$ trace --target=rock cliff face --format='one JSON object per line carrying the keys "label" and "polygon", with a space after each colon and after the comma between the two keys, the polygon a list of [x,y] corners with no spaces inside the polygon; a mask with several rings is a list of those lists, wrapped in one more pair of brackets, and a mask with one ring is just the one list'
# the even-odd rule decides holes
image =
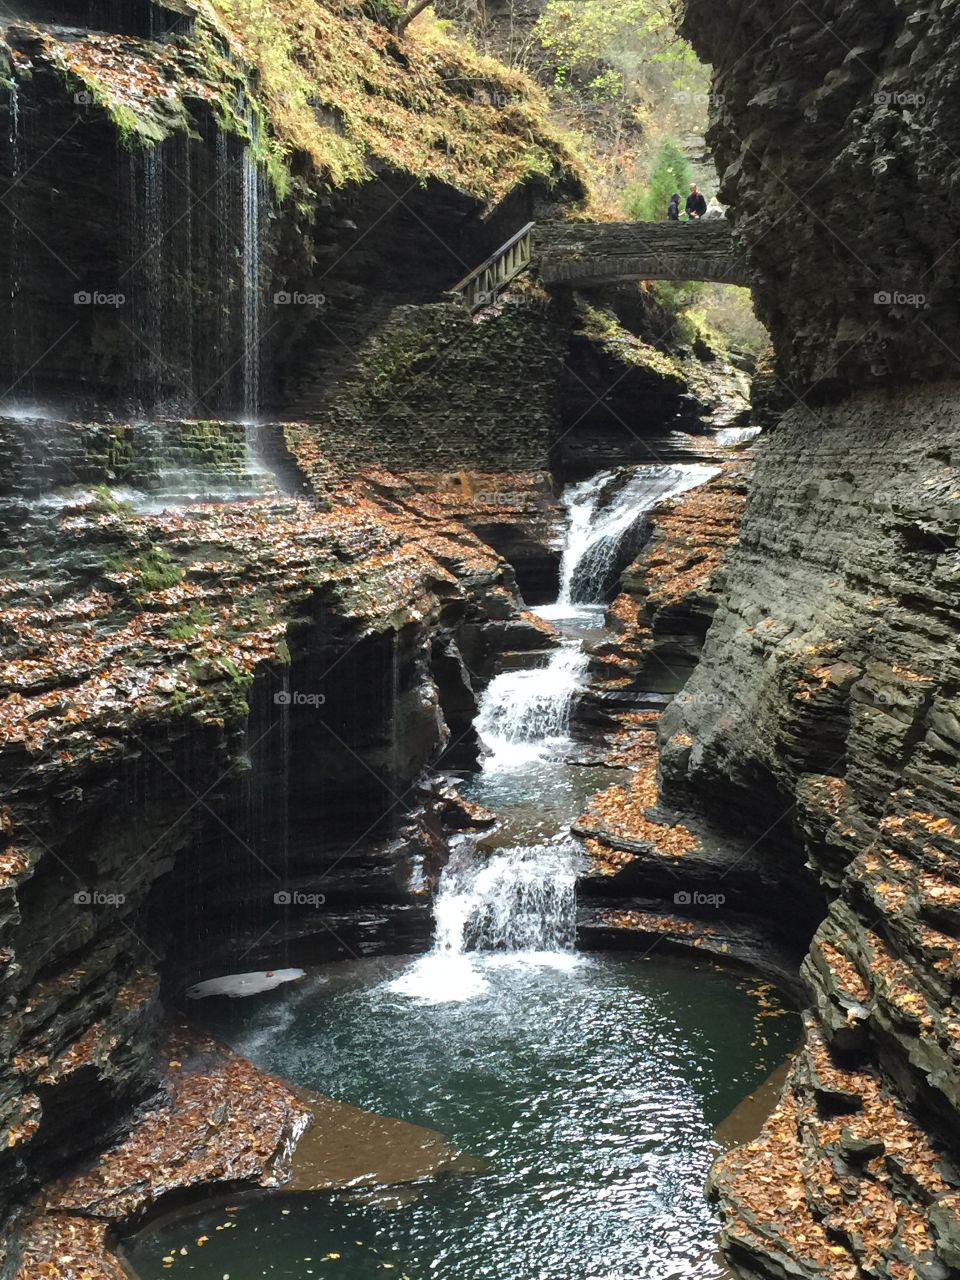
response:
{"label": "rock cliff face", "polygon": [[880,0],[865,7],[854,0],[828,0],[814,10],[782,0],[727,0],[722,4],[687,0],[683,32],[715,70],[710,137],[742,252],[759,282],[759,313],[774,337],[783,372],[798,391],[813,388],[823,397],[877,376],[915,380],[956,372],[960,340],[955,292],[960,228],[956,191],[960,173],[960,119],[951,106],[959,37],[953,5],[915,0]]}
{"label": "rock cliff face", "polygon": [[[428,889],[443,860],[442,820],[450,805],[419,785],[424,769],[455,747],[475,758],[473,690],[459,645],[472,657],[497,646],[505,632],[523,630],[509,569],[490,548],[425,497],[400,503],[361,485],[342,491],[337,505],[281,494],[250,452],[255,440],[238,424],[188,422],[149,427],[0,420],[0,534],[4,555],[0,713],[3,1024],[1,1213],[5,1215],[39,1181],[117,1134],[134,1103],[155,1087],[161,971],[173,999],[194,979],[286,958],[292,962],[422,946],[430,934]],[[304,447],[291,427],[257,432],[280,437],[292,458]],[[183,489],[209,499],[186,504]]]}
{"label": "rock cliff face", "polygon": [[[937,1242],[956,1182],[958,1054],[957,962],[960,951],[956,922],[960,739],[957,640],[960,431],[955,424],[956,387],[944,386],[895,401],[880,393],[850,401],[821,417],[797,410],[760,447],[740,539],[728,562],[726,584],[697,672],[661,720],[662,769],[668,797],[691,801],[720,825],[746,831],[767,857],[793,842],[831,903],[804,968],[816,1016],[785,1100],[755,1159],[771,1163],[781,1204],[776,1209],[733,1154],[717,1175],[733,1250],[774,1275],[807,1274],[900,1276],[900,1265],[933,1266]],[[856,1225],[864,1199],[876,1209],[872,1220]],[[823,1124],[825,1110],[846,1122]]]}
{"label": "rock cliff face", "polygon": [[[282,42],[271,10],[249,31],[229,4],[141,0],[122,6],[56,1],[0,25],[0,172],[6,189],[0,267],[11,284],[0,307],[0,373],[19,401],[68,403],[72,411],[129,413],[133,407],[211,417],[250,409],[251,398],[292,409],[303,401],[318,367],[326,371],[377,324],[376,304],[435,301],[541,206],[584,195],[575,162],[545,120],[545,106],[531,83],[460,46],[402,47],[356,5],[303,4],[303,38],[309,53],[321,46],[331,51],[292,85],[278,85],[256,61],[263,40]],[[313,72],[309,104],[303,81]]]}
{"label": "rock cliff face", "polygon": [[725,561],[737,537],[751,472],[749,462],[727,463],[718,476],[701,488],[659,506],[653,514],[651,534],[639,557],[627,568],[622,579],[622,590],[609,609],[608,620],[616,637],[596,651],[596,673],[603,689],[673,693],[681,690],[699,661],[704,640],[725,584]]}
{"label": "rock cliff face", "polygon": [[[716,827],[745,832],[763,859],[793,864],[796,892],[803,892],[801,860],[829,903],[803,968],[810,1011],[805,1041],[778,1109],[758,1141],[723,1158],[714,1176],[730,1255],[741,1267],[773,1277],[943,1277],[956,1274],[960,1077],[958,880],[960,716],[958,533],[960,529],[960,388],[929,376],[952,369],[956,315],[945,291],[954,270],[955,215],[927,192],[925,175],[943,148],[944,193],[954,164],[942,77],[952,75],[955,24],[944,6],[830,4],[822,8],[689,1],[684,29],[717,72],[713,136],[745,253],[758,274],[758,305],[774,332],[780,369],[795,385],[848,396],[817,411],[797,404],[760,445],[739,541],[728,558],[723,592],[695,675],[661,720],[662,782],[668,800],[707,813]],[[897,290],[926,293],[922,308],[872,297]]]}

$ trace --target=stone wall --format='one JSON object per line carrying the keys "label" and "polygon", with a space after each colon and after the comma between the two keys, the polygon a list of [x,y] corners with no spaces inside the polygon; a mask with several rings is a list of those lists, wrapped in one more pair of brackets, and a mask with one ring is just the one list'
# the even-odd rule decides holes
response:
{"label": "stone wall", "polygon": [[[667,798],[703,811],[719,828],[746,834],[763,856],[805,860],[831,903],[804,970],[816,1016],[780,1109],[757,1148],[729,1157],[717,1175],[732,1255],[769,1276],[868,1274],[892,1278],[913,1265],[917,1274],[945,1275],[957,1226],[954,1209],[960,1139],[960,980],[960,931],[957,926],[960,789],[960,669],[957,652],[960,431],[956,409],[960,388],[952,384],[897,398],[864,393],[820,414],[795,409],[757,449],[756,470],[741,531],[726,567],[726,585],[694,677],[661,720],[662,774]],[[822,1123],[827,1114],[846,1118],[832,1128]],[[773,1179],[755,1177],[759,1160]],[[875,1205],[875,1216],[863,1218],[862,1204]]]}
{"label": "stone wall", "polygon": [[558,433],[561,409],[559,391],[565,353],[562,330],[547,316],[545,304],[531,305],[520,298],[474,320],[458,302],[392,307],[352,353],[339,378],[320,378],[289,406],[291,417],[309,421],[320,450],[344,474],[372,464],[398,470],[542,469],[548,459],[551,443]]}

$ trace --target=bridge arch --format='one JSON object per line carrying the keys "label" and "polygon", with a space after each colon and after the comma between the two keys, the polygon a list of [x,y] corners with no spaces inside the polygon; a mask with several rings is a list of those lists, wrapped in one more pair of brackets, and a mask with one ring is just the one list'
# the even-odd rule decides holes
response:
{"label": "bridge arch", "polygon": [[621,223],[558,222],[529,223],[453,289],[472,312],[488,305],[517,274],[533,265],[544,284],[586,287],[638,280],[699,281],[749,287],[753,283],[746,265],[735,248],[731,226],[723,219],[699,222]]}
{"label": "bridge arch", "polygon": [[747,267],[735,249],[730,225],[723,219],[702,222],[620,223],[561,223],[538,224],[534,238],[534,257],[543,283],[584,287],[634,280],[698,281],[745,286],[752,283]]}

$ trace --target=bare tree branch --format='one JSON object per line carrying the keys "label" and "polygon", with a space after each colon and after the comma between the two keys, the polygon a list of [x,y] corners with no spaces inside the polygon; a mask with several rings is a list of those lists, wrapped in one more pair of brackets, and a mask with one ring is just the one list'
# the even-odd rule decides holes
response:
{"label": "bare tree branch", "polygon": [[397,26],[397,34],[402,36],[410,24],[416,17],[433,3],[433,0],[418,0],[411,9],[402,17]]}

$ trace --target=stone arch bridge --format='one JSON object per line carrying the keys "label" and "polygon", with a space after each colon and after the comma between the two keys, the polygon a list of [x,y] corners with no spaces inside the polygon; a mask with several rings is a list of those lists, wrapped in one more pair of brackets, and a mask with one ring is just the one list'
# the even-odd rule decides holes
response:
{"label": "stone arch bridge", "polygon": [[746,286],[752,283],[747,267],[735,249],[730,224],[721,219],[701,222],[617,223],[530,223],[454,288],[472,312],[492,303],[498,292],[524,269],[535,267],[543,284],[585,287],[635,280],[698,281]]}

